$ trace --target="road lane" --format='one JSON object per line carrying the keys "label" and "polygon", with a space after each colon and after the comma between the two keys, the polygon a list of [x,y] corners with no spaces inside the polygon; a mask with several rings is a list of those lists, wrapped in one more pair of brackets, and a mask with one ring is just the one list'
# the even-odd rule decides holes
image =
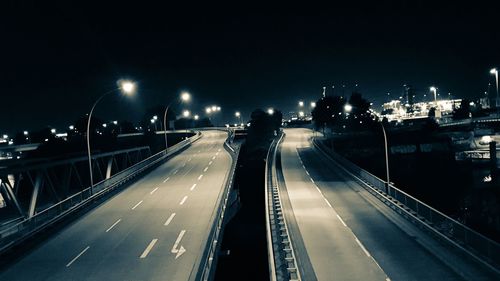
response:
{"label": "road lane", "polygon": [[[98,207],[81,217],[0,273],[0,280],[187,280],[196,268],[211,226],[210,222],[231,165],[231,157],[222,147],[227,134],[220,131],[205,131],[203,137],[186,150],[160,166],[129,187]],[[170,252],[179,234],[184,229],[184,234],[177,248],[185,251]],[[213,163],[210,169],[203,171],[211,159]],[[191,190],[192,185],[196,183],[196,189]],[[186,197],[182,205],[178,204]],[[198,180],[200,174],[205,176]]]}
{"label": "road lane", "polygon": [[[364,189],[336,167],[329,164],[329,160],[313,147],[309,140],[313,131],[306,129],[285,129],[286,136],[281,149],[281,162],[286,186],[299,231],[295,235],[301,237],[314,271],[318,280],[383,280],[387,278],[394,280],[464,280],[457,273],[445,264],[427,249],[417,240],[429,238],[404,220],[389,219],[393,212],[382,204],[370,203],[367,199]],[[395,221],[404,225],[399,227]]]}

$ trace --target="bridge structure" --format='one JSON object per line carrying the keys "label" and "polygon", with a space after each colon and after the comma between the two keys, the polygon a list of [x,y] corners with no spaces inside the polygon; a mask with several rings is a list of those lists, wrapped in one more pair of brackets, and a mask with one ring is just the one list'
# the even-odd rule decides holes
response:
{"label": "bridge structure", "polygon": [[[0,280],[213,280],[224,227],[229,218],[229,207],[237,201],[233,184],[239,148],[231,143],[238,133],[222,128],[204,129],[165,152],[153,154],[145,147],[95,155],[93,159],[95,172],[100,178],[93,190],[89,189],[79,159],[33,163],[20,167],[12,167],[1,172],[2,196],[15,205],[18,218],[0,227],[0,245],[3,252]],[[313,131],[302,128],[285,129],[271,144],[266,161],[265,200],[269,280],[499,280],[499,245],[392,185],[386,191],[384,182],[325,147]],[[33,246],[29,241],[51,229],[50,239],[45,239],[20,257],[12,257],[8,250]],[[244,279],[243,275],[234,279]]]}

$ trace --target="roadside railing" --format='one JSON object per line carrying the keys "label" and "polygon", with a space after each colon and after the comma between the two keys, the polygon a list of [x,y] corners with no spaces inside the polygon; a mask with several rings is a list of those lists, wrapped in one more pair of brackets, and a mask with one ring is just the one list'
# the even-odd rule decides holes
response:
{"label": "roadside railing", "polygon": [[188,139],[184,140],[169,148],[167,153],[162,151],[126,169],[115,174],[109,178],[95,184],[93,188],[89,187],[35,214],[31,217],[26,219],[7,228],[0,230],[0,253],[1,253],[30,236],[59,220],[68,214],[73,212],[83,207],[126,182],[141,174],[141,173],[182,150],[201,137],[201,132]]}
{"label": "roadside railing", "polygon": [[391,184],[386,194],[385,189],[385,181],[379,178],[351,162],[324,145],[320,140],[314,139],[313,143],[318,149],[327,155],[364,183],[371,189],[370,192],[373,193],[392,208],[397,209],[412,217],[412,221],[424,227],[436,235],[443,240],[462,250],[477,261],[484,265],[498,274],[500,274],[500,244],[486,237],[410,195]]}
{"label": "roadside railing", "polygon": [[203,254],[201,256],[199,268],[197,272],[191,276],[190,280],[204,280],[202,281],[214,280],[216,266],[218,259],[218,255],[222,241],[223,227],[227,222],[225,218],[226,212],[233,187],[235,170],[239,153],[239,149],[235,149],[230,145],[233,141],[234,136],[231,130],[224,130],[228,132],[228,137],[224,143],[224,148],[230,153],[232,160],[231,168],[226,176],[225,182],[225,186],[218,199],[218,207],[214,212],[212,219],[213,223],[209,233]]}
{"label": "roadside railing", "polygon": [[301,280],[300,272],[298,268],[292,243],[290,237],[285,217],[283,213],[281,200],[276,171],[276,157],[278,148],[284,137],[283,132],[279,138],[274,140],[270,146],[266,159],[265,176],[265,195],[266,227],[266,234],[268,251],[269,275],[271,281]]}

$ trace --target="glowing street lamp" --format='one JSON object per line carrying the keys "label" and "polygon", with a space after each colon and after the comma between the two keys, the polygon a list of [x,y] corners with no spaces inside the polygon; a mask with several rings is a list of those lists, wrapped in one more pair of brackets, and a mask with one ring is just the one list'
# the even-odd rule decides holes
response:
{"label": "glowing street lamp", "polygon": [[498,72],[497,68],[493,68],[490,70],[490,74],[495,75],[496,83],[496,103],[495,103],[497,108],[498,108],[500,104],[499,95],[499,83]]}
{"label": "glowing street lamp", "polygon": [[[171,101],[167,106],[164,113],[163,123],[164,129],[165,148],[165,155],[168,151],[168,147],[167,132],[167,114],[170,107],[174,101]],[[191,95],[187,92],[182,92],[180,96],[180,101],[182,102],[186,102],[190,101],[191,97]]]}
{"label": "glowing street lamp", "polygon": [[269,115],[273,115],[274,113],[274,109],[273,108],[269,108],[267,111],[267,112]]}
{"label": "glowing street lamp", "polygon": [[352,111],[352,105],[348,104],[345,104],[344,109],[344,111],[348,113]]}
{"label": "glowing street lamp", "polygon": [[190,116],[190,112],[188,110],[184,110],[182,114],[184,118],[185,117],[186,118]]}
{"label": "glowing street lamp", "polygon": [[23,134],[26,136],[29,134],[28,131],[24,131]]}
{"label": "glowing street lamp", "polygon": [[299,101],[298,103],[299,107],[303,107],[304,106],[304,102],[303,101]]}
{"label": "glowing street lamp", "polygon": [[311,108],[315,108],[316,106],[316,102],[311,102],[310,104]]}
{"label": "glowing street lamp", "polygon": [[[90,177],[90,191],[93,195],[93,185],[94,187],[93,179],[92,158],[91,158],[90,135],[90,124],[92,117],[93,112],[96,106],[104,97],[117,91],[119,91],[123,94],[129,96],[135,93],[136,89],[136,84],[129,80],[123,80],[123,79],[116,82],[118,87],[103,94],[96,100],[91,108],[88,118],[86,135],[87,137],[87,143],[88,157]],[[53,132],[55,134],[55,128]]]}
{"label": "glowing street lamp", "polygon": [[194,120],[198,120],[199,119],[199,115],[194,115]]}
{"label": "glowing street lamp", "polygon": [[300,111],[299,113],[299,117],[304,117],[304,115],[305,115],[303,111]]}
{"label": "glowing street lamp", "polygon": [[210,114],[212,111],[213,110],[209,107],[208,106],[205,110],[207,114]]}
{"label": "glowing street lamp", "polygon": [[434,101],[438,100],[437,99],[437,88],[433,86],[431,86],[430,89],[431,93],[432,91],[434,95]]}
{"label": "glowing street lamp", "polygon": [[241,113],[238,111],[237,112],[236,110],[235,115],[238,119],[240,124],[241,122]]}

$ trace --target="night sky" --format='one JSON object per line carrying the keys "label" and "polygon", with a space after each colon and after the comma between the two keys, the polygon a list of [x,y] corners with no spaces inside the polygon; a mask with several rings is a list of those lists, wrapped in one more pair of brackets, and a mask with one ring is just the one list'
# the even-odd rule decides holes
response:
{"label": "night sky", "polygon": [[346,96],[357,82],[362,94],[375,103],[375,110],[387,99],[387,91],[396,99],[401,93],[403,83],[414,85],[420,97],[434,84],[442,94],[450,92],[457,97],[478,97],[486,90],[488,82],[494,82],[489,68],[500,65],[500,8],[495,2],[467,1],[467,5],[454,2],[443,4],[420,1],[374,1],[370,4],[359,1],[349,5],[326,6],[258,5],[251,2],[209,6],[190,2],[185,5],[175,5],[163,0],[163,5],[121,1],[114,4],[77,5],[64,2],[58,4],[35,3],[28,1],[5,2],[0,12],[0,82],[0,133],[38,129],[45,126],[54,126],[62,130],[88,111],[95,100],[103,93],[115,87],[118,78],[130,78],[139,82],[139,90],[134,98],[109,96],[97,107],[96,114],[106,119],[138,121],[151,106],[167,104],[185,89],[193,95],[193,102],[186,108],[202,115],[204,106],[214,104],[220,105],[227,121],[235,122],[234,113],[238,109],[246,119],[254,108],[276,107],[286,112],[296,109],[297,100],[311,101],[320,98],[323,86],[328,86],[327,93],[332,94],[331,86],[346,85]]}

